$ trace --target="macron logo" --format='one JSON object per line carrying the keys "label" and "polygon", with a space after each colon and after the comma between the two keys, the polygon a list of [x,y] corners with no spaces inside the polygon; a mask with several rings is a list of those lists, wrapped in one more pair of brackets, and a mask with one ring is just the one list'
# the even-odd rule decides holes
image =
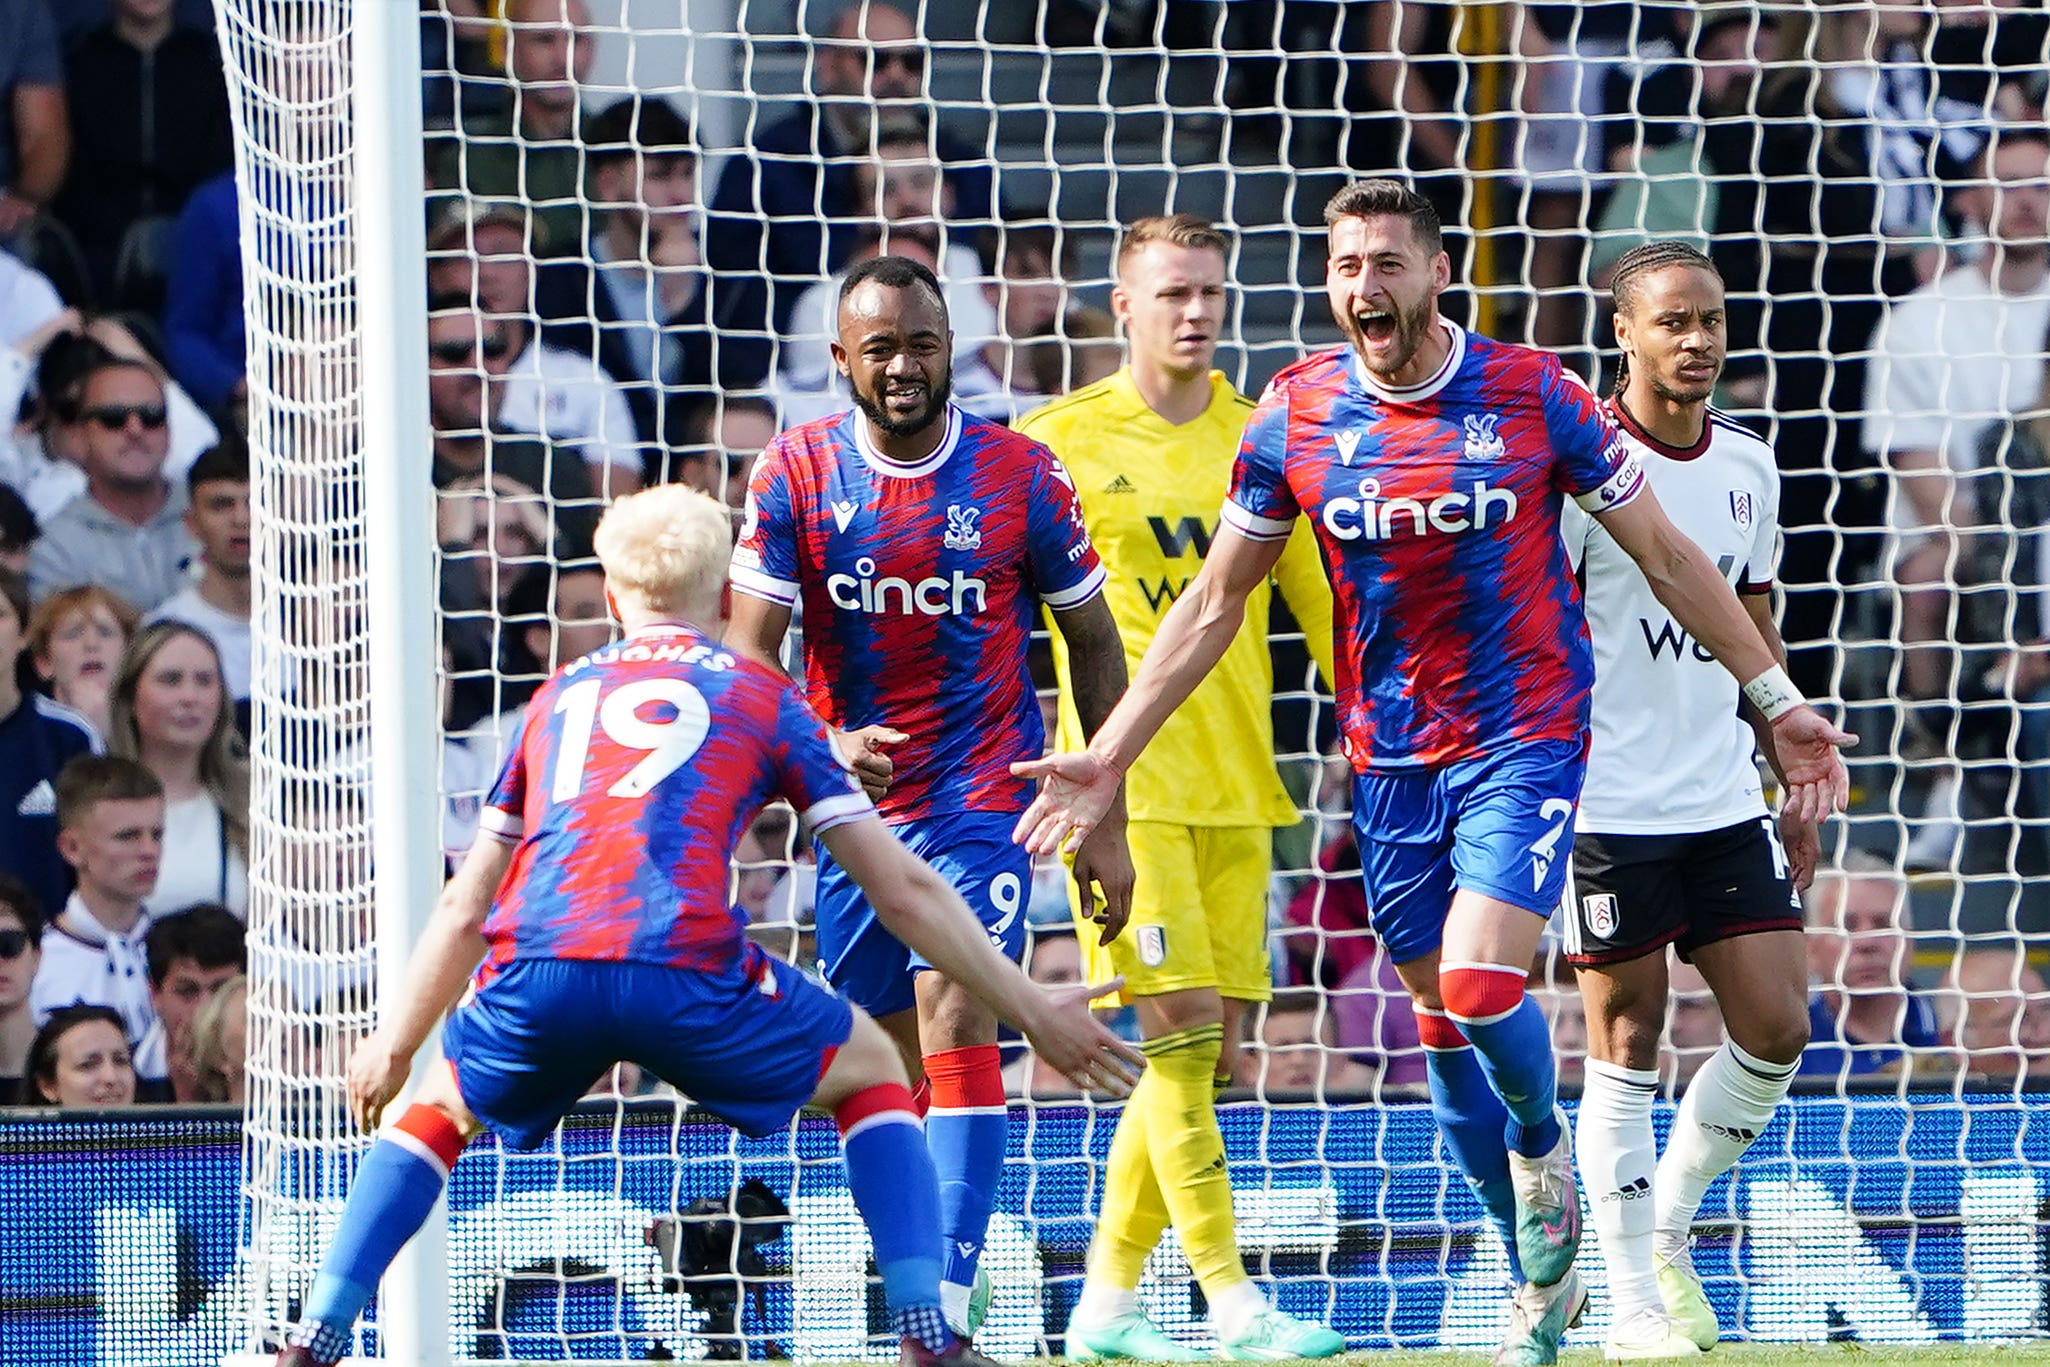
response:
{"label": "macron logo", "polygon": [[53,786],[47,778],[38,782],[23,798],[17,808],[17,815],[24,817],[55,817],[56,807]]}
{"label": "macron logo", "polygon": [[850,500],[842,500],[833,502],[831,509],[837,530],[844,532],[847,528],[859,509],[857,504]]}
{"label": "macron logo", "polygon": [[1334,439],[1340,454],[1342,463],[1347,466],[1352,466],[1360,439],[1360,433],[1356,430],[1346,430],[1336,434]]}

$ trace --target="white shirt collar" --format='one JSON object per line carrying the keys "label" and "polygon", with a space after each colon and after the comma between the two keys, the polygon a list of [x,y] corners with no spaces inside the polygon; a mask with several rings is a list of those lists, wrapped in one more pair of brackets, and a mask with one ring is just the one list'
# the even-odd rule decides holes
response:
{"label": "white shirt collar", "polygon": [[933,453],[913,466],[887,459],[876,450],[870,438],[866,416],[857,409],[850,416],[858,449],[865,463],[875,472],[886,477],[908,479],[929,476],[941,468],[952,454],[960,439],[963,423],[962,409],[950,401],[947,406],[945,434]]}

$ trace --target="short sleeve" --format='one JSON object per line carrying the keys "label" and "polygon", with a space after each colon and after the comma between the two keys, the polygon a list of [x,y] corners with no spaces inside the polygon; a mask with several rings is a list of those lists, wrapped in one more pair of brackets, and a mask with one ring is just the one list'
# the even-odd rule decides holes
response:
{"label": "short sleeve", "polygon": [[1069,610],[1101,594],[1107,575],[1085,527],[1083,512],[1071,476],[1053,453],[1034,443],[1039,466],[1028,503],[1027,544],[1032,579],[1044,605],[1053,610]]}
{"label": "short sleeve", "polygon": [[779,697],[774,751],[778,792],[816,833],[876,814],[875,809],[821,721],[793,685],[784,686]]}
{"label": "short sleeve", "polygon": [[478,816],[477,828],[480,835],[487,835],[514,844],[523,838],[527,783],[526,764],[526,738],[535,705],[549,694],[545,689],[532,699],[508,739],[505,759]]}
{"label": "short sleeve", "polygon": [[1755,512],[1753,524],[1753,542],[1746,566],[1741,592],[1754,595],[1768,593],[1773,587],[1778,549],[1779,513],[1779,484],[1776,468],[1767,468],[1760,492],[1760,506]]}
{"label": "short sleeve", "polygon": [[1242,435],[1221,520],[1249,539],[1264,541],[1286,540],[1301,510],[1286,478],[1286,440],[1288,407],[1286,398],[1270,388],[1255,408]]}
{"label": "short sleeve", "polygon": [[1544,357],[1539,396],[1554,461],[1554,482],[1591,514],[1614,510],[1634,500],[1646,485],[1642,462],[1623,437],[1619,428],[1586,384],[1550,356]]}
{"label": "short sleeve", "polygon": [[795,606],[799,591],[798,544],[785,443],[778,439],[761,453],[750,479],[743,507],[743,519],[728,575],[735,590],[785,606]]}

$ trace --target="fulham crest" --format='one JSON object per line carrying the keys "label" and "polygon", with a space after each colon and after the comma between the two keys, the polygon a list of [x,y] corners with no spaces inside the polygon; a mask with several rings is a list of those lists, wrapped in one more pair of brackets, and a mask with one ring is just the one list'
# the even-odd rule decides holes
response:
{"label": "fulham crest", "polygon": [[1619,928],[1619,920],[1616,895],[1612,893],[1589,894],[1581,900],[1582,920],[1588,932],[1594,937],[1605,939],[1613,937]]}

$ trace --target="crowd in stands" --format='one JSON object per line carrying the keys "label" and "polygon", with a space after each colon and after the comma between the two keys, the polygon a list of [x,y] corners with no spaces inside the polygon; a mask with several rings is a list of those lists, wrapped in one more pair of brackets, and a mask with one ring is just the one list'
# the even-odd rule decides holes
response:
{"label": "crowd in stands", "polygon": [[[1855,694],[1849,639],[1899,642],[1867,696],[1896,697],[1908,841],[1876,858],[1851,848],[1807,896],[1814,996],[1806,1074],[2004,1085],[2050,1077],[2050,1002],[2033,939],[1969,935],[1917,966],[1904,867],[2050,875],[2050,537],[2050,138],[2043,122],[2050,18],[2038,4],[1518,4],[1490,7],[1507,86],[1486,97],[1463,62],[1476,37],[1455,0],[1339,5],[1291,0],[1043,0],[1029,37],[1161,60],[1174,159],[1304,176],[1405,172],[1442,207],[1463,307],[1601,377],[1599,292],[1619,252],[1647,235],[1703,242],[1729,284],[1732,408],[1769,416],[1783,475],[1785,627],[1797,680],[1811,696]],[[1083,250],[1111,213],[1009,188],[991,139],[965,136],[931,101],[935,66],[977,54],[926,43],[914,0],[806,5],[805,94],[752,103],[736,146],[705,146],[674,91],[597,90],[590,72],[603,43],[582,0],[424,0],[428,474],[437,492],[448,857],[459,857],[523,699],[549,670],[611,639],[590,537],[603,501],[655,481],[686,481],[739,507],[749,463],[778,430],[847,406],[830,350],[839,280],[877,253],[916,257],[943,280],[954,334],[954,399],[998,422],[1111,373],[1121,354]],[[0,8],[0,404],[13,418],[0,438],[0,1103],[96,1106],[241,1097],[250,844],[251,501],[242,232],[227,89],[207,5],[180,0],[14,0]],[[1313,816],[1287,837],[1273,900],[1276,997],[1251,1020],[1238,1083],[1261,1097],[1350,1096],[1422,1084],[1415,1020],[1368,927],[1341,791],[1312,758],[1294,766]],[[735,852],[734,904],[774,952],[810,962],[811,843],[787,810],[767,810]],[[1048,983],[1080,975],[1060,868],[1048,866],[1033,887],[1031,971]],[[1721,1028],[1700,976],[1678,963],[1665,1077],[1684,1086]],[[1569,1064],[1586,1034],[1571,976],[1548,949],[1531,970]],[[1021,1054],[1010,1072],[1018,1095],[1060,1095],[1061,1081]],[[1049,91],[1051,107],[1094,105],[1094,88]],[[1306,755],[1329,744],[1290,713]]]}

